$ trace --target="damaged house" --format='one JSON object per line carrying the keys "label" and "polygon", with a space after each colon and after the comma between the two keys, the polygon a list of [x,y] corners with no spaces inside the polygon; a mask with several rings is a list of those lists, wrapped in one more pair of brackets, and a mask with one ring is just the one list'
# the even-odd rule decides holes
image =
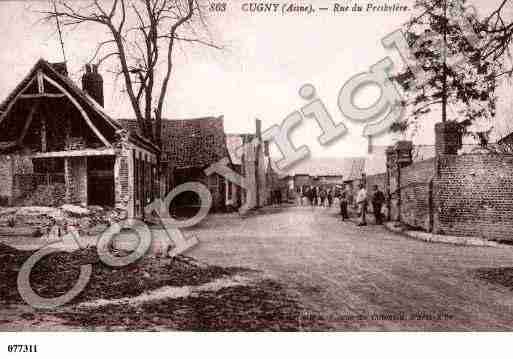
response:
{"label": "damaged house", "polygon": [[[223,120],[223,116],[217,117],[207,117],[191,119],[163,119],[161,132],[162,136],[162,152],[161,157],[162,173],[166,174],[165,194],[177,186],[190,182],[200,182],[208,188],[212,196],[212,211],[224,211],[226,206],[226,198],[228,187],[227,182],[224,177],[216,173],[207,176],[204,171],[209,166],[225,158],[229,158]],[[199,197],[194,192],[184,192],[173,199],[172,206],[176,208],[193,208],[200,205]],[[136,119],[123,119],[119,121],[133,133],[140,133]]]}
{"label": "damaged house", "polygon": [[41,59],[33,67],[27,75],[0,105],[0,205],[14,205],[21,204],[58,206],[62,204],[95,205],[106,207],[115,207],[126,212],[128,217],[142,217],[144,206],[152,201],[158,193],[157,168],[157,157],[159,149],[151,142],[138,134],[128,131],[117,121],[108,116],[103,109],[103,81],[95,66],[87,65],[82,80],[82,90],[68,78],[65,64],[51,64]]}

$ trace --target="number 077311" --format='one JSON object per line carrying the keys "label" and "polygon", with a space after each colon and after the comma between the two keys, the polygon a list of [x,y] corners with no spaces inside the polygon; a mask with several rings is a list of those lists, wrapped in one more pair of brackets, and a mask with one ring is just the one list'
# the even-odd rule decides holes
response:
{"label": "number 077311", "polygon": [[33,353],[37,352],[37,345],[14,344],[13,344],[7,346],[7,351],[10,353]]}

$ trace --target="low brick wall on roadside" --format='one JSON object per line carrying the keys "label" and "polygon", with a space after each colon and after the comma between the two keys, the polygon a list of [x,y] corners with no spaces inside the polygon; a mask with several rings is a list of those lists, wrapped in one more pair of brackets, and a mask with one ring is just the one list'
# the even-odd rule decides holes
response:
{"label": "low brick wall on roadside", "polygon": [[450,155],[444,155],[439,158],[438,169],[438,176],[434,183],[435,233],[463,236],[477,236],[490,239],[513,240],[513,155],[485,154],[467,154],[462,156]]}

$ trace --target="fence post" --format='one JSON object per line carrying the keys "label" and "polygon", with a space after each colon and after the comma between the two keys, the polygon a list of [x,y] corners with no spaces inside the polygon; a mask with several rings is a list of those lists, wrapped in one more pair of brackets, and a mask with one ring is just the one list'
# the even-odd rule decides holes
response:
{"label": "fence post", "polygon": [[401,167],[398,162],[397,167],[397,181],[396,179],[397,185],[397,192],[398,198],[397,202],[398,212],[398,221],[401,222],[402,222],[401,198]]}
{"label": "fence post", "polygon": [[392,207],[391,202],[392,197],[391,188],[391,176],[393,168],[394,158],[393,158],[395,150],[393,146],[388,146],[386,150],[386,162],[385,183],[385,187],[387,204],[387,221],[390,221],[392,218],[391,211]]}
{"label": "fence post", "polygon": [[[432,233],[434,230],[434,213],[433,192],[433,185],[434,179],[435,178],[431,177],[428,183],[428,213],[429,217],[428,232]],[[435,164],[437,160],[435,157]]]}

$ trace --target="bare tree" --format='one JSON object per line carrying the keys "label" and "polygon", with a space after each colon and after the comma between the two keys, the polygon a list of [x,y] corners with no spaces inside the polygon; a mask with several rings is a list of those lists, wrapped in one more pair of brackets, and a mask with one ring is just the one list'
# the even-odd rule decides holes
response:
{"label": "bare tree", "polygon": [[220,49],[214,42],[208,29],[204,6],[197,0],[112,0],[108,5],[102,4],[97,0],[75,2],[70,0],[56,0],[50,10],[44,12],[46,21],[58,19],[63,27],[73,27],[84,24],[94,24],[107,29],[107,38],[99,43],[90,61],[96,61],[100,64],[109,59],[116,59],[117,75],[122,76],[127,93],[141,132],[160,146],[161,142],[161,127],[163,107],[174,65],[173,56],[178,42],[192,43]]}

